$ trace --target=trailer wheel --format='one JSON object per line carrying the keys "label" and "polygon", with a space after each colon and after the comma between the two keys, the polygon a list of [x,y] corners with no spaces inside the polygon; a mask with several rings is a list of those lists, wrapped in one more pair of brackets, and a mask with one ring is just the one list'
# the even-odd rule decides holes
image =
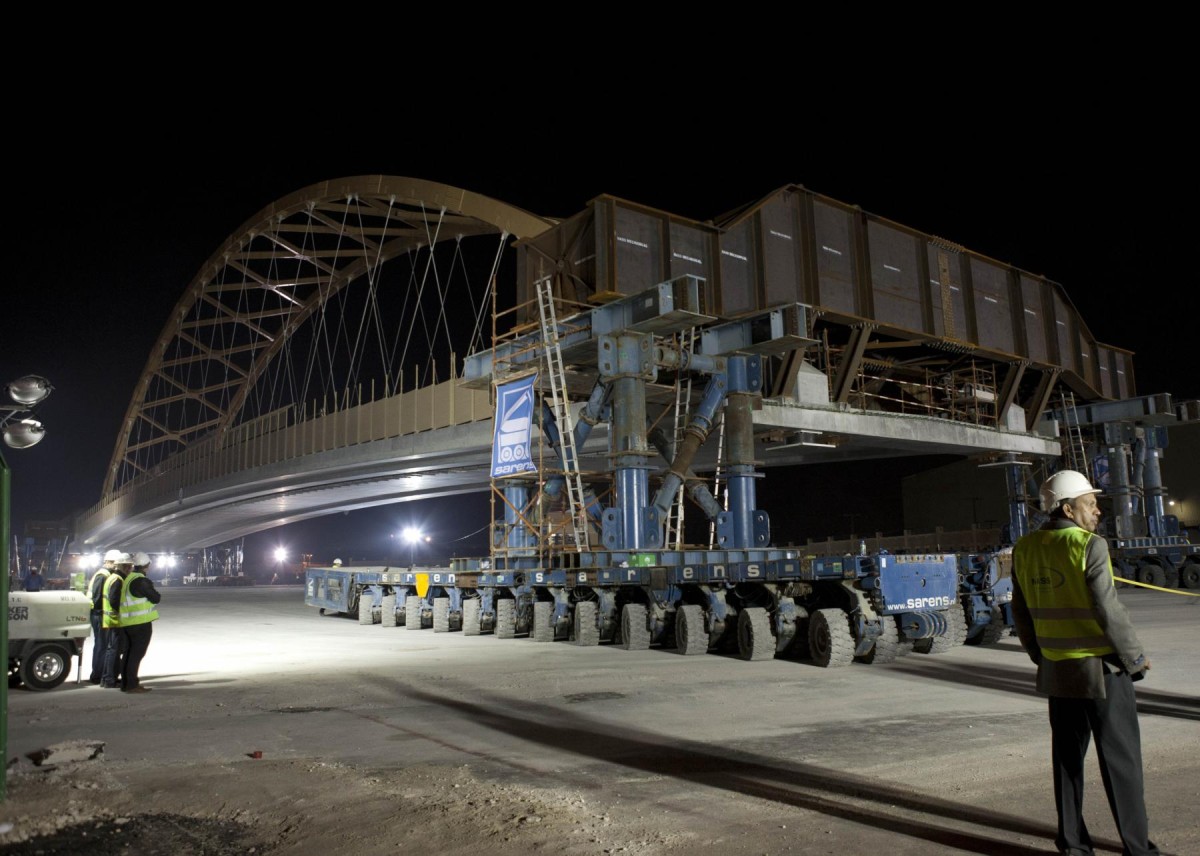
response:
{"label": "trailer wheel", "polygon": [[621,614],[621,632],[620,647],[626,650],[644,650],[649,648],[650,642],[650,634],[647,624],[647,611],[645,605],[628,603],[623,606]]}
{"label": "trailer wheel", "polygon": [[434,633],[450,631],[450,598],[446,597],[434,598],[433,605],[432,625]]}
{"label": "trailer wheel", "polygon": [[1190,561],[1184,564],[1180,570],[1181,583],[1185,588],[1192,589],[1196,589],[1200,588],[1200,564]]}
{"label": "trailer wheel", "polygon": [[809,645],[813,662],[822,667],[838,667],[850,664],[853,661],[855,646],[850,628],[848,615],[839,608],[818,609],[811,613],[809,621]]}
{"label": "trailer wheel", "polygon": [[1138,578],[1140,582],[1151,585],[1162,587],[1166,586],[1167,578],[1165,570],[1160,566],[1156,564],[1148,562],[1142,562],[1138,568]]}
{"label": "trailer wheel", "polygon": [[759,607],[746,607],[738,613],[737,636],[739,658],[744,660],[755,661],[773,659],[776,652],[776,641],[770,629],[770,618],[766,609]]}
{"label": "trailer wheel", "polygon": [[676,652],[682,655],[695,655],[707,653],[708,649],[708,633],[705,627],[703,608],[698,605],[683,605],[676,609],[674,633]]}
{"label": "trailer wheel", "polygon": [[481,601],[475,597],[462,601],[462,631],[464,636],[476,636],[481,634]]}
{"label": "trailer wheel", "polygon": [[597,646],[600,640],[597,619],[597,604],[593,601],[581,601],[574,604],[573,633],[576,645],[583,646]]}
{"label": "trailer wheel", "polygon": [[533,620],[532,637],[535,642],[553,642],[555,637],[553,621],[554,603],[547,601],[536,601],[533,606]]}
{"label": "trailer wheel", "polygon": [[502,639],[514,639],[516,634],[516,602],[508,598],[496,601],[496,612],[495,637]]}
{"label": "trailer wheel", "polygon": [[944,653],[954,648],[964,644],[967,631],[965,616],[961,609],[953,608],[947,611],[947,629],[944,635],[918,641],[913,647],[918,653],[936,654]]}
{"label": "trailer wheel", "polygon": [[877,637],[871,650],[861,656],[855,657],[856,661],[868,664],[883,664],[893,662],[898,656],[899,635],[895,619],[884,614],[881,618],[881,634]]}
{"label": "trailer wheel", "polygon": [[966,644],[976,646],[988,646],[998,643],[1006,634],[1009,628],[1005,623],[1002,611],[997,607],[992,607],[990,622],[983,626],[979,633],[974,637],[966,640]]}
{"label": "trailer wheel", "polygon": [[409,630],[418,630],[422,628],[422,620],[421,616],[422,598],[417,595],[407,595],[405,602],[405,627]]}
{"label": "trailer wheel", "polygon": [[43,691],[52,689],[62,684],[69,675],[71,655],[64,649],[55,644],[44,644],[36,647],[26,656],[22,658],[19,671],[20,680],[30,690]]}

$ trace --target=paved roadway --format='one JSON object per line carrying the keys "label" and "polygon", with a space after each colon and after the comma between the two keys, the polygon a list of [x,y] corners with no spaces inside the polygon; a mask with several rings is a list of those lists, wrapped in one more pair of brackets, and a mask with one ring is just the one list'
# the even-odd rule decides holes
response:
{"label": "paved roadway", "polygon": [[[228,800],[238,771],[249,776],[248,753],[258,750],[284,780],[254,779],[254,790],[234,797],[259,822],[278,822],[283,849],[305,852],[332,848],[374,852],[346,826],[370,824],[358,785],[388,788],[392,806],[407,796],[440,808],[407,817],[399,844],[414,852],[470,852],[467,831],[488,799],[461,813],[433,779],[469,795],[526,793],[538,796],[546,822],[539,833],[522,819],[488,834],[492,852],[659,853],[875,852],[893,854],[1054,852],[1046,702],[1032,692],[1033,666],[1011,637],[992,648],[965,647],[940,656],[912,655],[889,665],[826,670],[789,660],[749,663],[727,656],[681,657],[665,650],[637,652],[365,626],[306,608],[300,587],[247,589],[167,589],[142,678],[155,692],[135,697],[72,683],[50,693],[11,692],[9,758],[58,741],[77,738],[105,740],[105,763],[124,792],[153,787],[166,804],[194,799],[199,812],[208,796],[176,796],[171,781],[225,782],[213,789]],[[1200,854],[1200,670],[1195,657],[1200,599],[1124,589],[1121,594],[1152,656],[1153,672],[1139,687],[1153,836],[1167,853]],[[316,765],[340,770],[322,789],[295,787],[310,804],[305,813],[277,820],[288,777]],[[1093,758],[1087,816],[1094,836],[1113,845],[1114,832]],[[549,816],[556,793],[586,812],[590,826],[574,839]],[[19,787],[9,801],[22,808]]]}

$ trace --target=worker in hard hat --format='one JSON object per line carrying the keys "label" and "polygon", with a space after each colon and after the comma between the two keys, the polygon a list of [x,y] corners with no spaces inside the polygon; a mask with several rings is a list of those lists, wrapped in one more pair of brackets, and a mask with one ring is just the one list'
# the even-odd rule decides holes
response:
{"label": "worker in hard hat", "polygon": [[122,588],[125,578],[132,570],[133,557],[127,552],[117,552],[113,565],[113,569],[104,583],[102,591],[102,627],[105,632],[106,640],[100,685],[105,688],[119,688],[124,656],[127,649],[127,640],[125,635],[120,632],[120,601]]}
{"label": "worker in hard hat", "polygon": [[151,563],[150,557],[144,552],[137,552],[132,557],[132,570],[124,577],[121,588],[119,605],[120,617],[120,631],[126,638],[127,650],[121,676],[121,691],[127,693],[149,693],[150,688],[141,685],[139,681],[140,664],[148,649],[152,634],[152,623],[158,619],[157,605],[162,598],[146,574]]}
{"label": "worker in hard hat", "polygon": [[1093,844],[1083,819],[1084,763],[1089,741],[1094,735],[1105,790],[1126,854],[1142,856],[1159,852],[1149,838],[1144,793],[1140,735],[1133,682],[1144,677],[1150,666],[1127,613],[1117,596],[1106,539],[1095,534],[1100,518],[1096,490],[1080,472],[1065,469],[1048,478],[1039,490],[1043,510],[1051,516],[1041,528],[1018,540],[1013,553],[1013,610],[1015,627],[1025,649],[1038,668],[1037,689],[1049,697],[1054,787],[1058,817],[1057,846],[1062,853],[1092,854]]}
{"label": "worker in hard hat", "polygon": [[334,568],[338,568],[342,567],[342,560],[339,558],[334,558],[332,565]]}
{"label": "worker in hard hat", "polygon": [[103,627],[103,595],[106,582],[116,569],[116,561],[121,557],[121,550],[111,549],[104,554],[102,565],[92,575],[87,588],[87,593],[93,604],[89,614],[92,631],[93,649],[91,670],[89,680],[90,684],[100,684],[102,680],[105,653],[108,642],[108,629]]}

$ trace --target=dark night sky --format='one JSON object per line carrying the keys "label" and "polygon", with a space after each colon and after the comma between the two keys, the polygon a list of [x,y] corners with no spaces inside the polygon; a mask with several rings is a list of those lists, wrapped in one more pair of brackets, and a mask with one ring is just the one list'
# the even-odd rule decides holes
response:
{"label": "dark night sky", "polygon": [[[214,248],[257,211],[281,196],[319,180],[362,174],[408,175],[467,188],[549,216],[570,216],[597,194],[608,193],[703,221],[792,182],[1060,282],[1100,341],[1133,350],[1139,393],[1170,392],[1178,399],[1200,397],[1192,329],[1200,307],[1187,247],[1165,234],[1164,198],[1195,186],[1191,163],[1160,136],[1058,123],[1023,129],[1020,119],[949,125],[806,125],[798,115],[789,133],[738,121],[726,137],[652,112],[624,118],[622,131],[548,123],[535,138],[513,105],[499,104],[489,111],[462,110],[424,129],[393,122],[298,127],[287,135],[240,124],[234,134],[188,122],[100,123],[56,128],[25,138],[22,165],[10,184],[10,258],[17,261],[3,288],[4,344],[0,351],[0,382],[31,372],[48,376],[57,389],[41,413],[48,439],[32,450],[4,452],[14,472],[14,532],[28,520],[61,518],[96,501],[121,418],[152,344],[185,286]],[[348,553],[380,538],[379,533],[420,513],[443,543],[483,526],[486,497],[478,498],[480,515],[450,515],[448,505],[418,510],[402,506],[307,527],[319,553]],[[870,467],[846,474],[853,492],[870,491],[878,472]],[[483,536],[462,543],[482,550]]]}

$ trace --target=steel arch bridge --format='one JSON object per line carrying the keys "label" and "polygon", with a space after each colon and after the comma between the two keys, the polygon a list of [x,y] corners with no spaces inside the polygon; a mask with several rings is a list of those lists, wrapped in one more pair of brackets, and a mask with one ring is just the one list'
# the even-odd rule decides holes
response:
{"label": "steel arch bridge", "polygon": [[[329,181],[306,187],[269,205],[250,218],[212,254],[184,292],[158,337],[125,414],[103,487],[102,496],[109,499],[136,480],[148,478],[165,459],[204,438],[283,407],[295,407],[314,394],[346,393],[369,358],[369,335],[385,339],[378,304],[364,305],[368,329],[350,330],[345,311],[330,325],[329,308],[355,283],[365,281],[369,299],[377,299],[384,263],[407,256],[417,295],[406,294],[402,310],[413,310],[410,324],[421,314],[421,298],[436,291],[443,304],[452,284],[439,268],[436,247],[479,236],[498,236],[497,261],[506,239],[537,236],[554,222],[481,195],[435,182],[392,176],[360,176]],[[408,352],[375,362],[386,393],[398,386]],[[308,353],[296,355],[295,338],[307,323],[310,327]],[[339,365],[334,350],[350,345],[349,365]],[[481,315],[486,298],[480,293],[474,315]],[[478,341],[482,325],[477,323],[472,337]],[[483,288],[490,289],[495,265]],[[460,257],[454,253],[450,277]],[[464,296],[477,298],[469,287]]]}
{"label": "steel arch bridge", "polygon": [[[803,336],[818,344],[809,359],[801,350],[773,358],[764,407],[754,413],[756,453],[772,465],[927,454],[1055,456],[1060,446],[1033,430],[1056,391],[1092,400],[1133,394],[1131,353],[1097,342],[1059,285],[791,184],[715,222],[700,223],[603,195],[561,223],[462,189],[411,178],[361,175],[314,184],[274,202],[246,221],[211,255],[182,295],[154,345],[121,425],[99,503],[76,520],[76,535],[88,546],[136,543],[148,550],[190,550],[313,516],[400,501],[489,489],[490,390],[458,379],[486,375],[502,306],[509,326],[533,325],[530,296],[539,282],[553,281],[554,300],[576,307],[602,307],[679,276],[699,280],[703,313],[722,323],[741,324],[780,307],[808,306]],[[609,464],[603,429],[581,453],[590,472],[605,472]],[[498,298],[501,266],[516,262],[510,290]]]}

